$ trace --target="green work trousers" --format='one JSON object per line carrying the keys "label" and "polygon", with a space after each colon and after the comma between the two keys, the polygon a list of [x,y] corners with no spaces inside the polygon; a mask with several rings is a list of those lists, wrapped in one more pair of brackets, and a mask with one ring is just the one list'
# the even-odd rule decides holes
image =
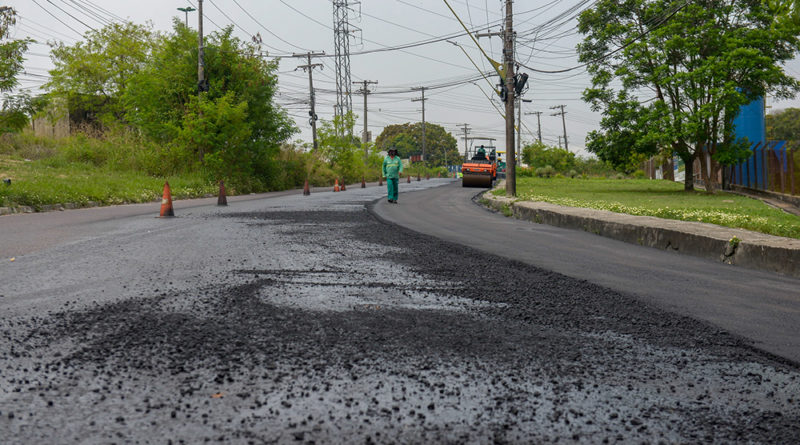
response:
{"label": "green work trousers", "polygon": [[399,192],[399,178],[387,178],[388,200],[397,201]]}

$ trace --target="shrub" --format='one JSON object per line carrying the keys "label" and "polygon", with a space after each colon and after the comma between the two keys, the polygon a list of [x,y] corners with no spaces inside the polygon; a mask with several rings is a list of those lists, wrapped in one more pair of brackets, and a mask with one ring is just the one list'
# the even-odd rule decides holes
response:
{"label": "shrub", "polygon": [[633,174],[633,177],[636,179],[644,179],[648,176],[647,175],[643,170],[639,169],[640,170],[636,170]]}
{"label": "shrub", "polygon": [[577,171],[573,170],[570,170],[567,174],[568,177],[570,178],[574,178],[579,175],[578,174]]}

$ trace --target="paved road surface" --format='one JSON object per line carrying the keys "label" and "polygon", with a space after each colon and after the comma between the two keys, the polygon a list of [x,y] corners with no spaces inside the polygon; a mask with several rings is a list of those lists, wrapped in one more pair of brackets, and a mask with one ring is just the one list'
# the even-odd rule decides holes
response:
{"label": "paved road surface", "polygon": [[459,182],[448,186],[404,195],[402,205],[394,206],[379,201],[374,208],[375,213],[387,220],[423,233],[523,262],[634,295],[646,302],[682,314],[709,321],[726,330],[747,337],[758,347],[800,363],[800,279],[750,270],[612,240],[581,231],[570,230],[508,218],[475,205],[471,199],[480,189],[461,187]]}
{"label": "paved road surface", "polygon": [[[176,219],[155,219],[157,205],[0,217],[0,252],[13,243],[18,251],[15,262],[0,256],[0,441],[3,445],[41,443],[347,443],[791,443],[800,437],[800,367],[759,350],[713,325],[641,302],[647,285],[632,280],[633,291],[623,292],[384,223],[366,209],[386,192],[375,187],[338,193],[291,194],[234,202],[228,207],[176,204]],[[430,224],[459,225],[480,239],[479,249],[493,248],[484,234],[501,225],[535,240],[541,230],[557,241],[513,244],[532,258],[546,248],[555,269],[571,263],[572,274],[622,287],[620,263],[651,281],[661,274],[642,265],[654,253],[587,237],[584,246],[571,243],[586,234],[520,224],[470,206],[467,194],[448,180],[401,183],[400,204],[381,209],[416,221],[415,206],[434,218],[439,207],[461,216],[454,222],[442,218]],[[590,268],[595,250],[632,258]],[[703,276],[696,271],[686,278],[687,290]],[[439,190],[408,193],[441,185]]]}

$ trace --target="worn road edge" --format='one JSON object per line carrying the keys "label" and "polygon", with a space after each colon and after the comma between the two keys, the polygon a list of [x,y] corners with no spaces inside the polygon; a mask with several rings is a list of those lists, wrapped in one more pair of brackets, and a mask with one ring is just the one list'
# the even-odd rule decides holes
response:
{"label": "worn road edge", "polygon": [[490,193],[484,193],[482,197],[490,208],[516,218],[537,223],[584,231],[626,242],[690,255],[728,264],[759,270],[769,271],[800,278],[800,240],[769,235],[741,229],[734,229],[706,223],[669,220],[652,217],[627,215],[600,210],[559,206],[551,203],[519,201],[505,197],[494,196]]}

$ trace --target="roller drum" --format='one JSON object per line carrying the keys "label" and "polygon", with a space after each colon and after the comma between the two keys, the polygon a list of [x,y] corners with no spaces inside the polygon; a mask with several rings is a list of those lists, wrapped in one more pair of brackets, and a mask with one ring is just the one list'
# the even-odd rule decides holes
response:
{"label": "roller drum", "polygon": [[462,180],[462,187],[477,187],[490,188],[492,183],[491,175],[473,175],[465,173]]}

